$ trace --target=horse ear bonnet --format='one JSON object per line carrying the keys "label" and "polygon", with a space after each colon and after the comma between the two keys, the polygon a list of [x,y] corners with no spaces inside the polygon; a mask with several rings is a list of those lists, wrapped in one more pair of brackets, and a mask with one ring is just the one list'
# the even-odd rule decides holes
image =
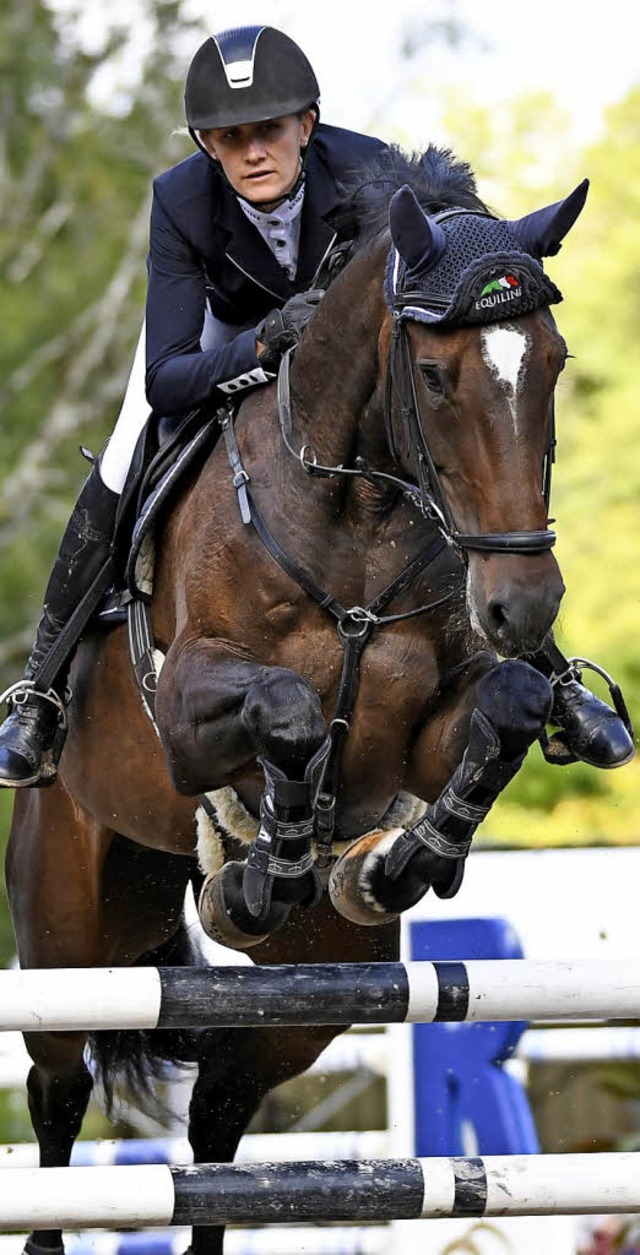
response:
{"label": "horse ear bonnet", "polygon": [[393,245],[388,262],[384,294],[389,308],[401,318],[448,326],[493,322],[518,316],[563,300],[561,292],[545,273],[540,258],[558,253],[562,240],[581,212],[589,187],[586,179],[567,198],[515,221],[500,220],[485,213],[454,208],[429,216],[422,210],[412,190],[405,184],[390,201],[389,219]]}

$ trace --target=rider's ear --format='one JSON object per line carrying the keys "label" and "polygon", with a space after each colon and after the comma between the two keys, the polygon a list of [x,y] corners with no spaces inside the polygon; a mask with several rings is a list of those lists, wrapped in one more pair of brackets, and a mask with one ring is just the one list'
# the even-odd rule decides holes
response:
{"label": "rider's ear", "polygon": [[393,244],[410,271],[422,272],[432,268],[446,248],[446,237],[440,226],[423,211],[410,187],[405,184],[391,199],[389,211],[389,221]]}
{"label": "rider's ear", "polygon": [[574,224],[584,207],[589,187],[589,180],[585,179],[564,199],[509,223],[520,244],[528,254],[538,259],[557,254],[560,249],[562,240]]}

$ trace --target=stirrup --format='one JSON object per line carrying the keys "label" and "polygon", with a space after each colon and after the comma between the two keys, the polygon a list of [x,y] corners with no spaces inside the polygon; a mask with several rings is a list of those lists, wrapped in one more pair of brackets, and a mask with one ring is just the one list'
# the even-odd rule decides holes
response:
{"label": "stirrup", "polygon": [[[609,713],[616,713],[633,743],[634,737],[634,729],[624,697],[619,686],[605,669],[591,660],[580,656],[573,656],[567,659],[567,667],[561,672],[553,673],[550,677],[551,687],[568,688],[574,683],[584,686],[582,680],[582,669],[590,670],[599,675],[605,682],[608,688],[611,702]],[[547,762],[555,766],[567,766],[582,761],[590,761],[572,750],[565,738],[565,729],[559,724],[559,729],[550,737],[545,729],[539,739],[542,751]],[[602,704],[606,709],[606,702],[594,695]],[[618,766],[623,765],[622,761],[611,765]],[[601,766],[605,764],[591,763],[595,766]]]}
{"label": "stirrup", "polygon": [[633,739],[634,735],[634,727],[630,717],[626,702],[619,686],[608,672],[598,664],[588,659],[578,656],[573,656],[567,660],[569,665],[566,671],[562,675],[551,677],[551,685],[569,683],[573,680],[582,681],[582,669],[590,670],[599,675],[607,685],[613,706],[629,734]]}
{"label": "stirrup", "polygon": [[[13,753],[22,758],[27,766],[34,766],[30,775],[6,775],[0,781],[1,787],[46,787],[54,783],[68,730],[67,706],[72,696],[71,690],[65,687],[64,698],[53,688],[39,690],[36,680],[23,678],[8,688],[0,697],[0,701],[6,701],[8,709],[7,723],[12,717],[17,719],[26,718],[27,714],[36,721],[33,725],[34,736],[38,721],[47,718],[47,730],[43,727],[31,751],[27,745],[6,748],[8,753]],[[55,721],[52,722],[51,707],[55,713]]]}
{"label": "stirrup", "polygon": [[72,697],[71,691],[67,686],[63,699],[52,687],[45,691],[37,688],[37,681],[23,678],[7,688],[0,696],[0,705],[5,701],[10,708],[21,705],[28,704],[30,696],[34,694],[56,707],[58,711],[60,727],[66,732],[68,727],[67,707]]}

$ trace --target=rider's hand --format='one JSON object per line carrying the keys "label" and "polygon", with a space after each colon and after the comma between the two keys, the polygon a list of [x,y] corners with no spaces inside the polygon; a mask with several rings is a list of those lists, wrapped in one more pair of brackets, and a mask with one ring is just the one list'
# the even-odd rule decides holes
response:
{"label": "rider's hand", "polygon": [[257,353],[261,366],[268,371],[277,371],[283,352],[297,344],[303,331],[324,295],[324,289],[311,289],[291,297],[282,308],[272,310],[256,328]]}

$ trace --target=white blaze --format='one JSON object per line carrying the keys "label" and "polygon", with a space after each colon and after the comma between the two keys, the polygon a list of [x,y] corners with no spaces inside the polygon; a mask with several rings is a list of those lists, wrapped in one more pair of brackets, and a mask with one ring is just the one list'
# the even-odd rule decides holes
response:
{"label": "white blaze", "polygon": [[530,343],[528,335],[520,328],[496,325],[483,330],[481,340],[483,358],[491,371],[507,390],[509,406],[512,414],[516,435],[518,434],[517,412],[518,408],[518,393],[522,382],[523,368]]}

